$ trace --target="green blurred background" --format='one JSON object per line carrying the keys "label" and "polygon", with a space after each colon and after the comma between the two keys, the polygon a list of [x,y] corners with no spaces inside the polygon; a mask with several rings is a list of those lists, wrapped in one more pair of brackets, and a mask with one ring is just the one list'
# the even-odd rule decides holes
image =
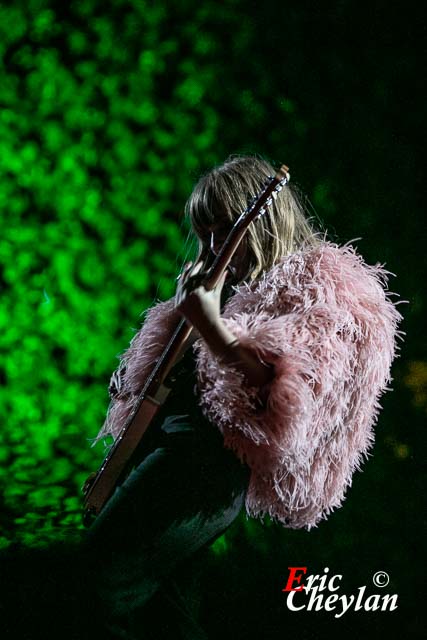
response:
{"label": "green blurred background", "polygon": [[374,634],[383,629],[392,637],[398,619],[412,638],[421,630],[422,545],[424,538],[422,451],[427,402],[427,356],[422,328],[426,238],[421,197],[424,165],[420,137],[424,125],[421,53],[425,30],[418,2],[397,3],[344,1],[332,3],[274,1],[270,6],[246,0],[156,2],[124,0],[69,2],[31,0],[0,4],[0,280],[1,410],[0,453],[0,546],[8,550],[77,539],[81,529],[81,483],[103,458],[102,445],[89,446],[105,416],[109,375],[141,321],[140,314],[152,301],[169,297],[188,246],[182,207],[200,173],[234,153],[259,153],[291,167],[292,180],[302,188],[332,239],[344,242],[353,239],[368,262],[382,262],[396,275],[389,287],[410,303],[401,307],[407,337],[393,369],[393,392],[384,397],[373,456],[355,478],[344,507],[310,533],[242,519],[212,549],[202,572],[201,607],[211,627],[234,637],[280,637],[292,629],[310,639],[335,629],[348,633],[349,617],[336,621],[330,615],[289,613],[281,592],[290,566],[308,566],[311,574],[324,569],[343,574],[348,594],[370,581],[376,570],[388,571],[391,581],[387,592],[399,594],[399,610],[394,613],[360,614],[357,620]]}

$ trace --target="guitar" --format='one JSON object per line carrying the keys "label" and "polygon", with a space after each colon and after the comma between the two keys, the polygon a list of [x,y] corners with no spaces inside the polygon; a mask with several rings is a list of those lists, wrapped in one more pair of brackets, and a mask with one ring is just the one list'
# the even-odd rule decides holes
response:
{"label": "guitar", "polygon": [[[165,383],[168,375],[178,358],[185,349],[192,332],[192,328],[183,317],[172,332],[169,341],[146,381],[125,424],[98,470],[89,476],[83,487],[84,498],[83,519],[85,525],[89,526],[106,504],[116,488],[125,478],[132,456],[150,424],[166,400],[170,389]],[[198,285],[203,285],[206,290],[212,290],[217,286],[251,223],[264,214],[278,193],[290,180],[288,166],[282,165],[274,177],[270,177],[268,183],[261,192],[241,214],[234,224],[223,245],[209,268],[203,272]]]}

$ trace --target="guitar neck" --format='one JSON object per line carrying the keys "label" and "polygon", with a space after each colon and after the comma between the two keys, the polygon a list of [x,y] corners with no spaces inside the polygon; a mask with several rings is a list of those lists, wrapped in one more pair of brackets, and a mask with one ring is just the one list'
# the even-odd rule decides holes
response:
{"label": "guitar neck", "polygon": [[238,248],[250,224],[257,218],[265,214],[266,211],[278,193],[289,180],[289,169],[286,165],[282,165],[274,177],[270,178],[268,184],[253,202],[238,218],[215,259],[204,280],[203,284],[207,290],[211,290],[215,288]]}

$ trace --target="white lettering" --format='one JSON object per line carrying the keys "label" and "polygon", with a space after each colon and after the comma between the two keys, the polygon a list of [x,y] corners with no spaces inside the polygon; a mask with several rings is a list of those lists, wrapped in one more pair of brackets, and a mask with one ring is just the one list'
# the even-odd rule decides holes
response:
{"label": "white lettering", "polygon": [[[302,585],[302,590],[293,589],[287,595],[287,606],[290,611],[300,611],[304,610],[317,612],[323,610],[330,612],[335,611],[334,617],[339,619],[352,608],[356,611],[364,610],[368,611],[395,611],[398,607],[398,594],[389,595],[373,594],[366,597],[366,586],[359,587],[356,593],[351,595],[331,593],[340,589],[343,576],[339,574],[328,577],[329,568],[325,567],[323,576],[315,575],[308,576],[306,585]],[[326,590],[325,594],[320,592]]]}
{"label": "white lettering", "polygon": [[308,592],[312,590],[314,584],[319,578],[319,576],[317,575],[310,575],[307,579],[307,581],[305,587],[306,591]]}
{"label": "white lettering", "polygon": [[329,581],[328,588],[331,591],[337,591],[340,587],[340,585],[334,587],[333,584],[334,580],[338,579],[341,580],[343,576],[341,575],[334,575],[336,576],[332,576]]}
{"label": "white lettering", "polygon": [[[319,591],[323,591],[326,587],[326,585],[327,575],[323,575],[320,581],[319,590]],[[323,569],[325,574],[329,572],[329,568],[327,567]]]}
{"label": "white lettering", "polygon": [[[372,595],[367,598],[364,604],[364,609],[367,611],[374,611],[378,609],[379,609],[379,604],[378,604],[380,597],[377,593],[376,595]],[[372,600],[372,604],[371,606],[371,602]]]}
{"label": "white lettering", "polygon": [[298,611],[304,609],[305,609],[305,604],[300,607],[296,607],[293,602],[293,598],[296,593],[299,593],[295,591],[290,591],[287,597],[287,607],[292,611]]}
{"label": "white lettering", "polygon": [[388,594],[384,595],[382,599],[383,601],[382,605],[381,610],[384,611],[387,609],[387,605],[390,601],[392,603],[390,608],[390,612],[398,608],[397,602],[398,596],[397,594],[392,595]]}
{"label": "white lettering", "polygon": [[363,608],[363,606],[361,602],[364,595],[365,589],[366,591],[366,586],[364,586],[359,588],[359,592],[355,606],[355,611],[357,611]]}
{"label": "white lettering", "polygon": [[307,610],[311,611],[314,607],[314,610],[318,611],[322,609],[323,595],[317,595],[318,587],[315,587],[311,592],[309,602],[307,606]]}
{"label": "white lettering", "polygon": [[348,596],[344,595],[340,597],[340,599],[342,603],[342,610],[340,614],[335,614],[334,618],[340,618],[349,609],[353,602],[355,598],[354,594],[350,596],[349,601],[347,601],[347,597]]}
{"label": "white lettering", "polygon": [[339,598],[340,597],[336,594],[332,594],[326,598],[324,605],[325,610],[327,611],[331,611],[335,609],[335,606],[333,606],[333,602],[334,604]]}

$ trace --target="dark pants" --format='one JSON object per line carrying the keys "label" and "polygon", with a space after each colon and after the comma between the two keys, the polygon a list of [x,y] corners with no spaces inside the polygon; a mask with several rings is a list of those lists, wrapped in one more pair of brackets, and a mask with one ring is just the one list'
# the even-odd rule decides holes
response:
{"label": "dark pants", "polygon": [[204,638],[204,634],[192,619],[168,578],[180,566],[184,568],[187,560],[197,551],[210,543],[227,529],[240,512],[243,505],[249,478],[249,470],[238,461],[233,453],[224,449],[221,434],[207,422],[194,430],[186,416],[174,416],[165,421],[157,446],[149,452],[117,490],[88,532],[87,546],[94,563],[94,576],[103,618],[114,637],[133,638],[161,637],[160,633],[140,627],[136,621],[144,619],[140,612],[153,596],[163,596],[170,606],[164,612],[164,616],[172,615],[178,628],[170,629],[168,635],[175,638]]}

